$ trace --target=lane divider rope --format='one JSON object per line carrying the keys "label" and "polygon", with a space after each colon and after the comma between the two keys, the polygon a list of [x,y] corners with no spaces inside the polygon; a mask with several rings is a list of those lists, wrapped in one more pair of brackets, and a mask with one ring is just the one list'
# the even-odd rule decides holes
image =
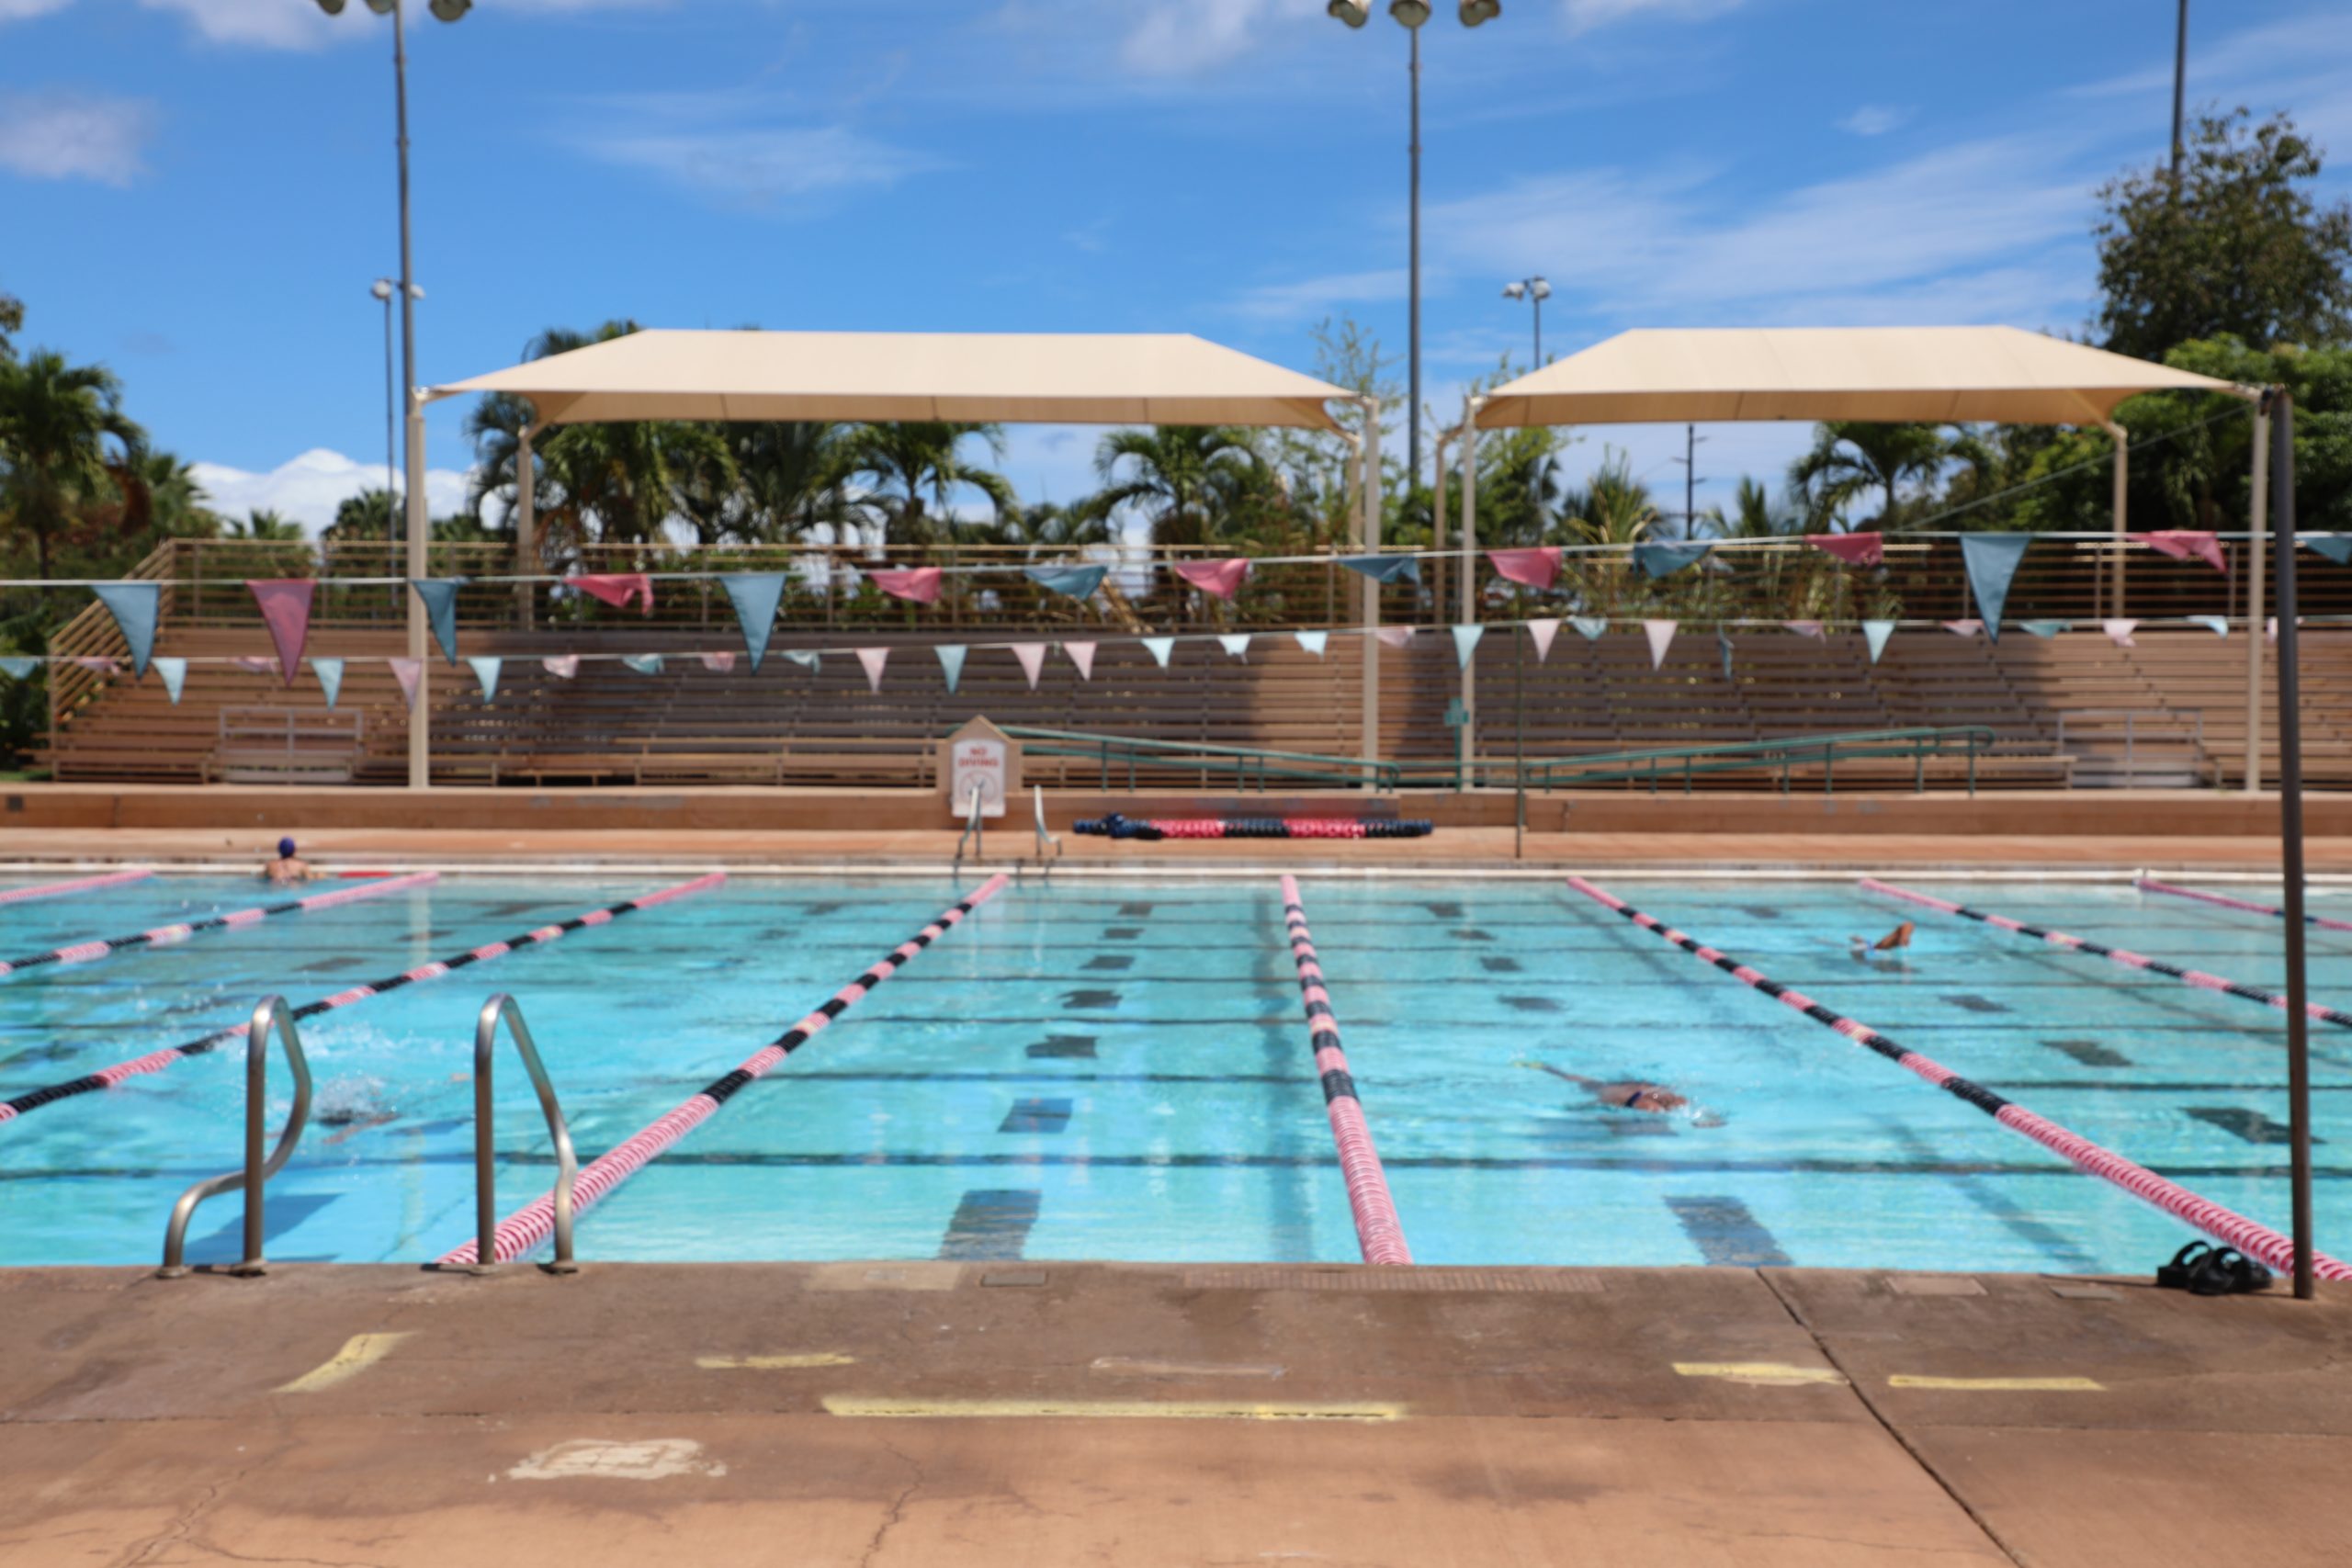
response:
{"label": "lane divider rope", "polygon": [[[767,1046],[576,1173],[571,1203],[575,1219],[711,1115],[740,1089],[766,1074],[912,958],[1009,885],[1010,877],[999,873],[840,990]],[[506,1216],[493,1230],[494,1262],[512,1262],[528,1254],[553,1233],[554,1203],[551,1190]],[[479,1263],[478,1243],[470,1240],[436,1258],[439,1267],[470,1266]]]}
{"label": "lane divider rope", "polygon": [[[2100,956],[2126,967],[2168,976],[2199,988],[2257,1002],[2285,1012],[2290,1007],[2286,997],[2202,971],[2180,967],[2145,955],[1978,910],[1871,877],[1860,878],[1861,887],[1941,912],[2041,941],[2062,949]],[[2309,1017],[2352,1029],[2352,1015],[2321,1003],[2305,1002]]]}
{"label": "lane divider rope", "polygon": [[[2141,891],[2200,901],[2236,910],[2265,915],[2282,919],[2286,917],[2283,908],[2169,884],[2144,875],[2135,879],[2134,886]],[[2302,917],[2307,924],[2321,929],[2352,931],[2352,921],[2307,913]]]}
{"label": "lane divider rope", "polygon": [[1280,880],[1289,942],[1296,968],[1314,1055],[1363,1261],[1379,1265],[1409,1265],[1413,1262],[1389,1187],[1343,1051],[1340,1030],[1305,914],[1296,877],[1285,874]]}
{"label": "lane divider rope", "polygon": [[[567,919],[402,972],[396,976],[355,987],[295,1009],[291,1017],[303,1020],[415,983],[428,981],[516,950],[555,941],[573,931],[606,924],[621,917],[723,885],[728,874],[714,872],[657,892],[591,910]],[[0,1124],[58,1100],[114,1087],[131,1077],[158,1072],[181,1060],[209,1052],[224,1043],[245,1036],[246,1027],[241,1023],[187,1043],[97,1070],[84,1077],[23,1093],[0,1103]]]}
{"label": "lane divider rope", "polygon": [[1128,818],[1115,813],[1102,818],[1080,819],[1073,823],[1073,830],[1081,835],[1145,840],[1291,839],[1347,840],[1414,838],[1432,835],[1434,829],[1430,819],[1328,818]]}
{"label": "lane divider rope", "polygon": [[47,964],[70,964],[92,962],[129,948],[174,944],[199,932],[254,924],[274,916],[292,912],[308,912],[429,885],[438,880],[439,873],[428,871],[358,884],[339,890],[155,928],[123,937],[92,940],[12,960],[0,961],[0,977]]}
{"label": "lane divider rope", "polygon": [[[1569,886],[1586,897],[1768,996],[1840,1033],[1990,1115],[2003,1124],[2062,1156],[2078,1168],[2105,1180],[2282,1272],[2294,1269],[2294,1247],[2286,1236],[2184,1188],[1894,1042],[1864,1024],[1837,1013],[1798,991],[1773,981],[1757,970],[1657,920],[1581,877],[1570,877]],[[2312,1264],[2320,1278],[2352,1280],[2352,1267],[2315,1251]]]}
{"label": "lane divider rope", "polygon": [[0,906],[49,898],[119,886],[152,877],[154,874],[152,868],[132,868],[0,892]]}

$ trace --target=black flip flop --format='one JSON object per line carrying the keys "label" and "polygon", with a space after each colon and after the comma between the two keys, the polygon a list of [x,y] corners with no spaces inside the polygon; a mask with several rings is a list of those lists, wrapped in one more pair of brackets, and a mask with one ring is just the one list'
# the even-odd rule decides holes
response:
{"label": "black flip flop", "polygon": [[2182,1247],[2168,1263],[2159,1266],[2155,1273],[2155,1284],[2160,1288],[2191,1290],[2195,1271],[2216,1250],[2210,1242],[2195,1241]]}
{"label": "black flip flop", "polygon": [[2234,1250],[2224,1247],[2210,1252],[2193,1267],[2188,1288],[2193,1294],[2213,1296],[2260,1292],[2267,1288],[2272,1277],[2269,1269]]}

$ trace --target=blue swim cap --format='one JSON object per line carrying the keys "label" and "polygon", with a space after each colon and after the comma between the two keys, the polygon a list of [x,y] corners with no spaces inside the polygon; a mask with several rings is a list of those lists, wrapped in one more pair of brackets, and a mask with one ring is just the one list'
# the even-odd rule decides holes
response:
{"label": "blue swim cap", "polygon": [[277,853],[280,859],[290,859],[296,857],[296,841],[290,837],[282,837],[277,845]]}

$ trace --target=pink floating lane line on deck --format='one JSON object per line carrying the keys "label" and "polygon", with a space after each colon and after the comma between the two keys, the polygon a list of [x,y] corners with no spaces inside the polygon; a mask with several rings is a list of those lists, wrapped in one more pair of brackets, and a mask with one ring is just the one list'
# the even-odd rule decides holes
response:
{"label": "pink floating lane line on deck", "polygon": [[[1984,912],[1868,876],[1859,879],[1863,889],[1877,892],[1945,913],[2044,942],[2053,946],[2105,958],[2126,967],[2168,976],[2198,988],[2237,997],[2284,1011],[2290,1009],[2288,998],[2220,976],[2179,966],[2126,950]],[[2352,1015],[2322,1003],[2305,1002],[2307,1016],[2352,1029]]]}
{"label": "pink floating lane line on deck", "polygon": [[251,925],[280,913],[302,913],[430,885],[437,880],[439,873],[427,871],[355,886],[338,890],[160,927],[121,937],[92,940],[12,960],[0,961],[0,978],[36,966],[87,963],[132,947],[166,945],[186,940],[197,932]]}
{"label": "pink floating lane line on deck", "polygon": [[1295,876],[1284,874],[1281,880],[1287,933],[1298,976],[1314,1056],[1363,1260],[1373,1265],[1411,1265],[1412,1259],[1377,1151],[1351,1076]]}
{"label": "pink floating lane line on deck", "polygon": [[[1568,886],[1605,908],[1894,1063],[2063,1156],[2078,1168],[2105,1180],[2284,1273],[2294,1268],[2294,1246],[2288,1237],[2186,1189],[1896,1043],[1866,1025],[1845,1017],[1661,923],[1582,877],[1569,877]],[[2352,1280],[2352,1266],[2314,1251],[2312,1267],[2321,1279]]]}
{"label": "pink floating lane line on deck", "polygon": [[0,906],[92,891],[149,878],[154,874],[153,868],[133,868],[0,892]]}
{"label": "pink floating lane line on deck", "polygon": [[[691,1132],[743,1087],[763,1076],[904,964],[1009,885],[1009,876],[999,873],[836,992],[773,1043],[576,1173],[571,1201],[575,1218]],[[525,1256],[553,1234],[555,1213],[552,1190],[504,1218],[492,1232],[495,1262],[510,1262]],[[443,1254],[435,1262],[442,1267],[479,1264],[478,1243],[469,1242]]]}
{"label": "pink floating lane line on deck", "polygon": [[[2265,915],[2282,919],[2286,917],[2284,908],[2169,884],[2143,876],[2135,880],[2135,887],[2143,891],[2203,902],[2236,910]],[[2303,917],[2306,923],[2316,928],[2336,931],[2352,931],[2352,921],[2307,913]]]}

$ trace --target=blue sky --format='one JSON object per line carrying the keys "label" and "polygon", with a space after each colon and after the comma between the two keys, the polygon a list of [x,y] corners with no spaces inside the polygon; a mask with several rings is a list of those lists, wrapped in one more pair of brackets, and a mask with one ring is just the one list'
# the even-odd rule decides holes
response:
{"label": "blue sky", "polygon": [[[1306,369],[1317,320],[1352,312],[1401,355],[1405,341],[1405,33],[1384,15],[1351,33],[1310,0],[484,0],[458,26],[434,23],[413,0],[411,84],[422,379],[441,382],[510,363],[537,330],[630,315],[650,325],[1193,332]],[[1507,0],[1500,20],[1466,32],[1442,2],[1424,37],[1425,401],[1452,416],[1464,381],[1528,350],[1528,308],[1498,297],[1506,278],[1547,275],[1546,352],[1566,353],[1630,325],[1999,321],[2071,332],[2090,312],[2092,190],[2120,167],[2162,156],[2168,130],[2172,6],[2158,0],[1984,0],[1935,6],[1870,0]],[[159,443],[199,462],[219,503],[277,505],[321,522],[339,494],[379,479],[383,446],[382,318],[367,285],[397,267],[389,22],[354,3],[330,20],[309,0],[0,0],[0,286],[28,303],[28,340],[113,365]],[[2206,0],[2193,7],[2190,100],[2289,108],[2339,155],[2328,185],[2352,189],[2352,10],[2336,0]],[[1026,500],[1089,490],[1094,431],[1015,429],[1006,468]],[[1702,504],[1747,471],[1776,479],[1803,430],[1724,425],[1703,431]],[[1679,490],[1680,428],[1585,432],[1578,470],[1616,443],[1661,490]],[[429,429],[436,510],[462,491],[461,412],[440,404]]]}

